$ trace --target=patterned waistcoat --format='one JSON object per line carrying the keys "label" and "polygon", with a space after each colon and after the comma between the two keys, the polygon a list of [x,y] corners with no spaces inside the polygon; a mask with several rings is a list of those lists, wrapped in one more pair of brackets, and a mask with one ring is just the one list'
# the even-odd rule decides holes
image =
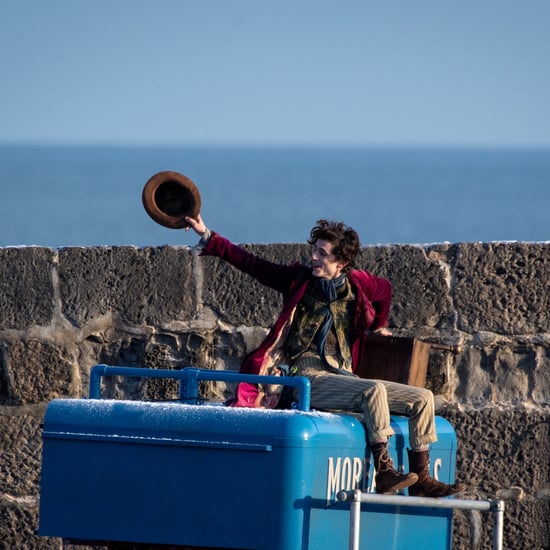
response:
{"label": "patterned waistcoat", "polygon": [[312,281],[297,308],[292,325],[285,344],[285,352],[290,365],[301,355],[307,351],[319,354],[318,347],[318,334],[329,312],[332,317],[332,325],[325,344],[324,357],[332,367],[336,361],[338,367],[352,371],[352,361],[350,347],[348,338],[355,305],[355,296],[349,282],[346,277],[345,283],[337,292],[336,300],[330,302],[320,289],[316,280]]}

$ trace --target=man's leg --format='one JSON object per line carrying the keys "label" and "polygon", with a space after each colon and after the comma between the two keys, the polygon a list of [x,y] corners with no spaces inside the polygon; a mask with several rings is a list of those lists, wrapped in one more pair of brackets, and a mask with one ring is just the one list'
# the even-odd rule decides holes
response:
{"label": "man's leg", "polygon": [[409,425],[409,438],[410,444],[413,449],[427,449],[429,444],[437,441],[437,436],[435,428],[435,409],[433,393],[427,389],[386,381],[380,381],[386,389],[388,406],[391,413],[407,416]]}
{"label": "man's leg", "polygon": [[308,369],[302,362],[302,368],[298,368],[298,374],[309,377],[311,385],[311,404],[312,408],[343,410],[363,412],[364,422],[366,430],[367,442],[373,454],[374,459],[376,491],[380,493],[393,493],[398,490],[413,485],[419,477],[414,473],[404,474],[396,471],[387,449],[387,438],[394,433],[390,423],[390,416],[385,388],[379,382],[341,374],[331,374],[322,368],[322,363],[319,358],[320,369],[311,368],[315,365],[314,358],[308,358]]}
{"label": "man's leg", "polygon": [[435,411],[433,395],[431,391],[421,388],[388,382],[384,382],[387,391],[389,407],[392,413],[405,415],[409,417],[409,439],[411,448],[408,452],[410,470],[418,475],[418,480],[408,491],[410,496],[418,496],[439,498],[457,494],[465,491],[465,484],[457,483],[449,485],[432,478],[429,473],[429,452],[428,445],[438,439],[435,430]]}

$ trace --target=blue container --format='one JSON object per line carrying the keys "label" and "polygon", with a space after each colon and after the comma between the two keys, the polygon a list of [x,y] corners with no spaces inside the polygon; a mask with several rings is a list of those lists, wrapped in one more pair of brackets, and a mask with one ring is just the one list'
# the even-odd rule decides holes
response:
{"label": "blue container", "polygon": [[[57,400],[49,403],[44,420],[39,534],[78,541],[116,541],[249,550],[346,550],[349,545],[349,504],[336,501],[336,495],[341,489],[372,488],[372,467],[365,458],[365,430],[356,416],[297,410],[236,409],[219,405],[191,405],[179,403],[96,400]],[[361,518],[361,548],[450,548],[452,529],[452,510],[364,505]],[[436,421],[439,440],[431,449],[433,475],[448,484],[454,481],[456,442],[455,432],[447,421],[438,417]],[[408,443],[408,419],[394,416],[391,421],[396,434],[390,442],[390,453],[397,467],[408,469],[406,447]]]}

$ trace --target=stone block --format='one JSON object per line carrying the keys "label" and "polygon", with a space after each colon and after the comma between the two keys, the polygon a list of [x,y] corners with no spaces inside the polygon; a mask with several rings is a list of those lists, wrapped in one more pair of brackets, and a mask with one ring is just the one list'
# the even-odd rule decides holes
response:
{"label": "stone block", "polygon": [[14,550],[18,549],[31,550],[57,550],[61,547],[61,543],[60,539],[50,539],[37,536],[35,533],[38,523],[38,499],[26,499],[22,501],[19,499],[13,499],[0,494],[0,548],[3,550]]}
{"label": "stone block", "polygon": [[2,450],[0,464],[0,492],[15,497],[25,497],[38,494],[42,443],[40,424],[42,422],[45,410],[45,406],[24,407],[0,406],[0,449]]}
{"label": "stone block", "polygon": [[41,452],[42,446],[40,425],[45,411],[44,406],[26,407],[0,406],[0,447],[1,451],[0,474],[0,548],[5,549],[46,550],[59,548],[60,541],[39,537],[34,533],[38,526],[39,494],[39,479],[41,468]]}
{"label": "stone block", "polygon": [[21,247],[19,248],[0,248],[0,330],[8,329],[23,330],[35,325],[49,325],[54,315],[54,301],[52,275],[55,253],[51,248]]}
{"label": "stone block", "polygon": [[378,276],[386,278],[392,283],[393,289],[392,307],[390,311],[390,326],[399,328],[424,327],[453,328],[454,314],[449,292],[448,274],[445,263],[438,258],[429,258],[425,249],[419,246],[379,246],[362,248],[357,264],[360,269],[365,269]]}
{"label": "stone block", "polygon": [[550,294],[547,289],[550,278],[550,243],[471,243],[459,245],[454,266],[455,294],[459,329],[471,333],[484,330],[504,334],[521,334],[547,332],[550,325]]}
{"label": "stone block", "polygon": [[457,359],[458,383],[455,392],[456,399],[462,403],[481,404],[493,403],[512,404],[527,402],[536,402],[540,404],[549,404],[550,375],[548,371],[549,358],[540,352],[535,345],[507,339],[501,339],[486,346],[475,345],[467,346],[465,350]]}
{"label": "stone block", "polygon": [[187,320],[195,315],[195,288],[192,267],[192,255],[190,249],[165,246],[157,248],[111,247],[71,248],[62,249],[59,254],[59,292],[61,297],[63,314],[74,325],[79,327],[96,318],[108,314],[118,315],[128,324],[159,324],[176,320]]}
{"label": "stone block", "polygon": [[542,346],[537,346],[537,354],[535,367],[533,371],[533,388],[531,396],[534,402],[540,405],[550,405],[550,349]]}
{"label": "stone block", "polygon": [[42,403],[58,397],[73,397],[78,395],[78,387],[74,378],[76,361],[73,352],[49,342],[34,340],[20,340],[5,347],[5,367],[8,379],[8,400],[21,404],[32,403]]}

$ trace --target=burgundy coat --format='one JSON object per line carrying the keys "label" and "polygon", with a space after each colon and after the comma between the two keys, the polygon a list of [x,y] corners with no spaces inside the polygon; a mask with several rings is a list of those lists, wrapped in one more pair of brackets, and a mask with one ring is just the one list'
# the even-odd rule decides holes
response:
{"label": "burgundy coat", "polygon": [[[290,326],[294,312],[313,276],[311,267],[298,263],[288,265],[271,262],[257,256],[232,243],[213,231],[212,235],[200,255],[216,256],[226,261],[241,271],[250,275],[263,284],[281,293],[283,300],[282,309],[275,323],[259,347],[247,355],[242,362],[240,372],[250,374],[268,374],[270,367],[276,365],[281,354],[286,334]],[[356,296],[356,305],[352,333],[350,338],[353,370],[357,369],[364,343],[363,338],[367,331],[387,326],[392,290],[390,282],[367,271],[359,270],[350,270],[348,277]],[[253,407],[271,405],[256,385],[240,384],[235,405]]]}

